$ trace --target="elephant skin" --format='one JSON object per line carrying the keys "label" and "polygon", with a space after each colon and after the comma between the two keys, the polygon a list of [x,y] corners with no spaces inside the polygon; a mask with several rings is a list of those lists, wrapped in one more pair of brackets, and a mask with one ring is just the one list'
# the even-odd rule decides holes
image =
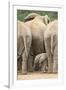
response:
{"label": "elephant skin", "polygon": [[[41,16],[35,13],[31,13],[33,14],[29,14],[26,18],[25,16],[25,22],[18,21],[17,24],[17,34],[18,32],[17,37],[17,54],[18,58],[20,55],[22,58],[22,73],[25,74],[26,74],[28,70],[26,69],[33,69],[32,68],[33,65],[31,65],[35,62],[33,62],[34,58],[37,54],[44,53],[45,51],[44,37],[44,33],[46,29],[46,24],[50,23],[49,22],[49,18],[46,14],[46,16]],[[34,57],[31,57],[30,55],[32,51],[32,56]],[[32,59],[33,58],[33,61]],[[29,70],[30,71],[32,70]]]}
{"label": "elephant skin", "polygon": [[[44,33],[46,29],[46,26],[50,21],[49,17],[47,15],[43,16],[39,16],[41,15],[34,13],[33,13],[29,14],[29,15],[25,17],[25,21],[27,20],[29,21],[25,22],[26,25],[26,26],[30,28],[32,36],[32,44],[33,48],[32,46],[33,50],[36,50],[35,51],[35,55],[37,52],[37,54],[41,52],[42,50],[43,52],[45,48],[44,47],[44,40],[43,36],[44,38]],[[34,18],[31,20],[29,19]],[[39,48],[38,46],[39,44]],[[37,50],[37,48],[38,48],[38,49]],[[35,48],[35,49],[34,49],[34,48]]]}
{"label": "elephant skin", "polygon": [[34,63],[34,67],[35,69],[36,65],[40,65],[39,66],[38,68],[42,71],[40,72],[47,72],[48,66],[48,58],[46,53],[40,53],[42,54],[38,54],[35,58]]}
{"label": "elephant skin", "polygon": [[[30,51],[31,44],[32,38],[30,30],[30,28],[26,27],[27,26],[23,23],[25,22],[18,21],[17,24],[17,58],[18,56],[17,60],[19,60],[19,57],[23,58],[22,59],[22,73],[25,74],[27,73],[27,63],[28,55]],[[17,62],[18,62],[19,61],[17,61]]]}
{"label": "elephant skin", "polygon": [[51,22],[47,25],[47,29],[44,34],[45,47],[48,58],[48,73],[54,73],[52,72],[57,73],[58,71],[58,20],[55,20]]}
{"label": "elephant skin", "polygon": [[[25,17],[25,25],[30,28],[32,36],[32,41],[31,48],[34,50],[30,51],[33,53],[33,57],[34,59],[36,55],[42,53],[46,52],[45,51],[44,37],[44,32],[46,31],[46,27],[47,25],[50,21],[49,17],[47,15],[43,16],[40,15],[35,13],[33,13],[29,14],[29,15]],[[32,59],[29,59],[29,62],[32,62],[34,62],[30,60]],[[31,19],[32,17],[32,21]],[[32,67],[31,65],[30,67]],[[29,66],[29,65],[28,64],[28,66]]]}

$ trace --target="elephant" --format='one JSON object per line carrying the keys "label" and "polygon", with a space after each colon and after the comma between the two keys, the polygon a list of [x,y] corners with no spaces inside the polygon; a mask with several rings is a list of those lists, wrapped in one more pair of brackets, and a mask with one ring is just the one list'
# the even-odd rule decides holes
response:
{"label": "elephant", "polygon": [[[33,67],[33,65],[34,61],[33,61],[36,55],[42,53],[46,52],[45,51],[44,37],[44,33],[46,29],[46,25],[51,21],[48,20],[50,20],[48,16],[46,15],[47,16],[42,16],[38,14],[34,13],[29,14],[27,17],[26,16],[24,20],[26,21],[22,22],[18,21],[17,27],[18,31],[18,35],[16,36],[18,36],[17,40],[18,42],[17,47],[18,45],[18,51],[16,52],[20,53],[18,55],[20,56],[21,55],[23,60],[22,61],[22,72],[23,74],[27,74],[27,71],[32,71]],[[32,58],[33,55],[33,60]],[[29,67],[31,68],[28,68]],[[30,70],[27,70],[28,69]]]}
{"label": "elephant", "polygon": [[47,72],[48,68],[48,58],[46,53],[40,53],[42,54],[38,54],[35,58],[34,63],[34,67],[35,69],[38,64],[39,67],[37,68],[39,68],[41,72]]}
{"label": "elephant", "polygon": [[[35,58],[36,55],[41,53],[44,53],[45,52],[45,44],[44,44],[44,38],[43,37],[44,37],[44,32],[45,32],[47,24],[50,22],[50,18],[48,17],[48,15],[42,16],[40,15],[35,13],[31,13],[31,14],[29,14],[28,16],[26,16],[24,20],[25,20],[25,24],[26,24],[26,26],[30,27],[31,33],[32,34],[32,44],[31,44],[31,49],[34,49],[31,52],[33,53],[33,59]],[[31,58],[28,60],[29,61],[29,63],[31,62]],[[32,60],[32,63],[34,60]],[[30,66],[31,68],[32,66]],[[28,64],[29,67],[29,64]],[[30,68],[30,69],[32,69]],[[30,70],[29,71],[30,71]]]}
{"label": "elephant", "polygon": [[[27,26],[23,23],[25,22],[17,21],[17,63],[20,59],[20,63],[22,60],[22,74],[26,74],[27,72],[27,61],[30,50],[32,38],[31,34],[30,29],[29,27],[25,27]],[[18,64],[18,68],[19,66],[21,64]]]}
{"label": "elephant", "polygon": [[51,22],[47,25],[47,29],[44,34],[45,47],[48,58],[48,73],[57,73],[58,71],[58,20],[55,20]]}

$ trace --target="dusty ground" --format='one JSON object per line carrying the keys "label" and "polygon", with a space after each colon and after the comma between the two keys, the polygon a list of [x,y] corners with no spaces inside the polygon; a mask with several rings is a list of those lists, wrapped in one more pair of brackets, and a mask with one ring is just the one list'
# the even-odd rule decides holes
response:
{"label": "dusty ground", "polygon": [[27,73],[29,74],[25,75],[18,74],[17,77],[18,80],[27,80],[40,79],[44,79],[51,78],[49,79],[54,78],[58,78],[58,74],[50,74],[38,72],[30,72],[32,73]]}

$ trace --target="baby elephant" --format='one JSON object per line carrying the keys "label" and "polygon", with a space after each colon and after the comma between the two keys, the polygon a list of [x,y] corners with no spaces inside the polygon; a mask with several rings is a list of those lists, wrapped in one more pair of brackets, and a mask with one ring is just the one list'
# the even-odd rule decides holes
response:
{"label": "baby elephant", "polygon": [[35,58],[34,63],[34,68],[38,65],[39,68],[41,72],[47,72],[48,70],[48,58],[46,53],[40,53],[42,54],[38,54]]}

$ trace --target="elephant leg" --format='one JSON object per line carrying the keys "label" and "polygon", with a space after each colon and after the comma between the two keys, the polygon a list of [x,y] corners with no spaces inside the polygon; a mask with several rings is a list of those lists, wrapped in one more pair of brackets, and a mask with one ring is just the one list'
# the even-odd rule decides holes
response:
{"label": "elephant leg", "polygon": [[53,56],[53,71],[54,73],[58,72],[58,44],[57,35],[56,34],[52,36],[51,43],[51,52]]}
{"label": "elephant leg", "polygon": [[45,68],[46,66],[44,62],[43,63],[41,67],[41,72],[46,72]]}
{"label": "elephant leg", "polygon": [[20,56],[17,60],[17,69],[18,73],[21,73],[22,67],[21,68],[22,64],[22,58]]}
{"label": "elephant leg", "polygon": [[45,40],[45,47],[48,58],[48,73],[54,72],[53,71],[53,57],[51,53],[51,38],[49,37],[47,37],[43,40]]}
{"label": "elephant leg", "polygon": [[56,73],[58,72],[58,50],[57,45],[54,50],[53,63],[53,72]]}
{"label": "elephant leg", "polygon": [[25,49],[23,54],[22,57],[23,58],[22,65],[22,74],[27,74],[28,66],[28,56],[30,51],[31,43],[32,39],[30,34],[28,37],[28,34],[25,38],[24,36],[24,45]]}
{"label": "elephant leg", "polygon": [[23,58],[22,65],[22,74],[27,74],[27,57],[25,53],[23,53],[22,58]]}
{"label": "elephant leg", "polygon": [[47,72],[48,68],[48,64],[47,66],[48,63],[46,59],[42,64],[41,71],[43,72]]}
{"label": "elephant leg", "polygon": [[33,55],[32,57],[30,53],[28,61],[28,70],[29,72],[33,71]]}
{"label": "elephant leg", "polygon": [[53,66],[53,73],[57,73],[58,71],[58,62],[55,60],[54,59]]}
{"label": "elephant leg", "polygon": [[48,60],[48,73],[52,73],[53,71],[53,62],[52,59],[53,61],[53,56],[51,55],[49,55]]}

